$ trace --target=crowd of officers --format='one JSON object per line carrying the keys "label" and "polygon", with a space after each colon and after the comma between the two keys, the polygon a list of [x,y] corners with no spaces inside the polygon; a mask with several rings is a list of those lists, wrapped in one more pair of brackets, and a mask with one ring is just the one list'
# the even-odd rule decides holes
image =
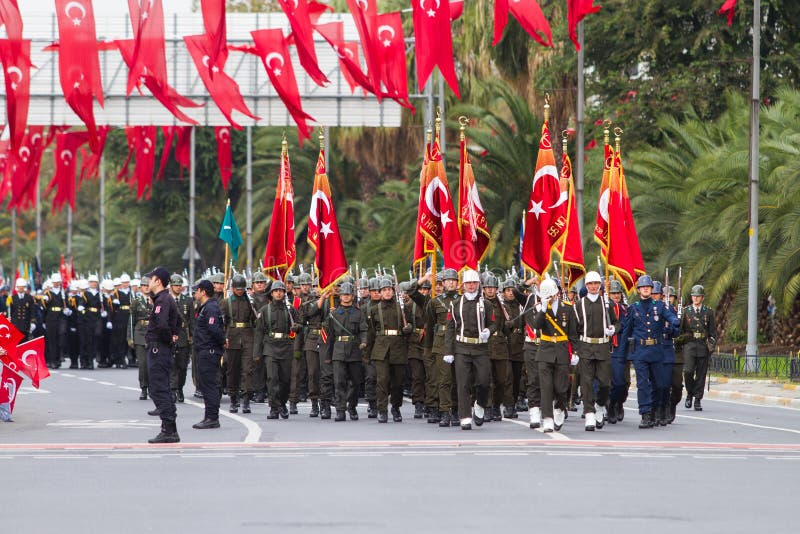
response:
{"label": "crowd of officers", "polygon": [[[582,404],[586,430],[592,431],[623,420],[633,366],[642,428],[671,424],[686,386],[685,407],[700,410],[709,358],[717,337],[713,311],[703,304],[703,286],[691,288],[692,305],[681,307],[674,290],[644,275],[637,281],[638,300],[629,306],[618,281],[607,283],[597,272],[588,272],[581,291],[563,291],[555,278],[518,280],[513,274],[501,282],[490,272],[446,270],[401,284],[387,276],[348,278],[320,294],[308,272],[275,282],[257,271],[250,279],[234,274],[228,288],[222,272],[196,284],[190,297],[185,278],[174,273],[163,293],[173,298],[179,317],[171,346],[174,356],[169,381],[173,402],[182,402],[189,367],[197,398],[206,398],[206,417],[195,428],[217,428],[220,396],[230,396],[229,412],[252,413],[252,403],[269,403],[268,419],[285,419],[297,412],[297,403],[311,400],[310,417],[357,420],[359,397],[367,399],[367,416],[381,422],[401,422],[404,393],[410,394],[415,418],[443,427],[471,428],[491,421],[528,416],[531,428],[558,432],[569,413]],[[26,281],[20,278],[7,303],[10,320],[29,338],[45,335],[48,367],[56,369],[68,358],[72,369],[102,367],[138,367],[142,399],[148,399],[148,327],[155,311],[148,278],[132,280],[124,275],[101,281],[94,275],[63,288],[58,274],[51,277],[41,294],[31,295]]]}

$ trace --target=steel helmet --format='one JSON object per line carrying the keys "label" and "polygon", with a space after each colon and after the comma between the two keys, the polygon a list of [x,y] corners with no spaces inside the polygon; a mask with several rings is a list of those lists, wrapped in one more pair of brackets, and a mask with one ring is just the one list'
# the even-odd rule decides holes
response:
{"label": "steel helmet", "polygon": [[448,269],[444,269],[442,272],[442,279],[445,280],[458,280],[458,274],[455,269],[449,268]]}
{"label": "steel helmet", "polygon": [[245,289],[247,285],[246,279],[242,274],[238,274],[233,276],[232,283],[232,288],[237,289]]}
{"label": "steel helmet", "polygon": [[699,285],[694,285],[691,289],[691,296],[705,296],[705,291],[703,286],[698,284]]}
{"label": "steel helmet", "polygon": [[482,283],[484,287],[488,287],[499,288],[499,283],[498,278],[492,273],[484,273],[482,277]]}
{"label": "steel helmet", "polygon": [[391,278],[387,277],[382,277],[379,282],[379,289],[381,290],[388,287],[393,287],[393,282]]}
{"label": "steel helmet", "polygon": [[380,285],[378,277],[374,277],[369,279],[369,285],[368,287],[370,291],[376,291],[380,289]]}
{"label": "steel helmet", "polygon": [[280,280],[276,280],[275,282],[274,280],[271,286],[271,293],[272,291],[281,290],[286,290],[285,284],[281,281]]}
{"label": "steel helmet", "polygon": [[346,282],[342,283],[339,289],[339,294],[342,295],[353,295],[353,284],[349,282]]}
{"label": "steel helmet", "polygon": [[653,288],[652,293],[655,294],[663,294],[663,288],[662,283],[658,281],[654,281],[653,284]]}
{"label": "steel helmet", "polygon": [[255,284],[261,282],[265,283],[267,282],[267,278],[262,272],[258,271],[253,274],[252,280]]}
{"label": "steel helmet", "polygon": [[646,287],[650,287],[652,288],[654,284],[652,278],[648,275],[643,275],[639,277],[639,278],[636,285],[637,288]]}
{"label": "steel helmet", "polygon": [[618,280],[612,280],[610,284],[610,287],[609,292],[612,293],[622,293],[623,291],[622,285],[620,281]]}

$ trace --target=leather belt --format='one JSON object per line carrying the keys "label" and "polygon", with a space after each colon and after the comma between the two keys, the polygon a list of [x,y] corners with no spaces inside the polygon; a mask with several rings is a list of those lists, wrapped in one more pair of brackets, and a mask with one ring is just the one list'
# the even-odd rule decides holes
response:
{"label": "leather belt", "polygon": [[644,338],[646,339],[642,339],[638,340],[638,344],[644,346],[652,346],[660,344],[660,340],[656,338]]}
{"label": "leather belt", "polygon": [[385,330],[379,335],[388,336],[398,336],[402,333],[398,330]]}
{"label": "leather belt", "polygon": [[349,342],[354,340],[355,336],[346,335],[344,336],[338,336],[336,337],[336,341],[341,342]]}
{"label": "leather belt", "polygon": [[145,326],[149,325],[149,320],[140,320],[139,323],[140,324]]}
{"label": "leather belt", "polygon": [[127,305],[120,306],[119,310],[130,310],[130,306],[128,305]]}
{"label": "leather belt", "polygon": [[50,310],[49,311],[55,312],[62,311],[62,308],[60,307],[52,307],[48,309]]}
{"label": "leather belt", "polygon": [[594,338],[581,336],[580,340],[585,343],[592,344],[601,344],[608,343],[610,339],[609,337]]}
{"label": "leather belt", "polygon": [[541,340],[544,341],[554,343],[567,341],[569,337],[565,336],[555,336],[541,335]]}
{"label": "leather belt", "polygon": [[87,310],[87,311],[96,313],[100,310],[99,309],[94,307],[90,307],[85,309]]}
{"label": "leather belt", "polygon": [[312,328],[308,330],[309,335],[310,334],[314,334],[319,335],[320,333],[320,329],[316,328]]}
{"label": "leather belt", "polygon": [[692,333],[692,337],[695,339],[704,339],[706,338],[706,334],[704,333],[694,332],[696,333]]}
{"label": "leather belt", "polygon": [[456,337],[456,341],[467,344],[483,344],[487,342],[482,342],[480,338],[475,338],[457,335]]}
{"label": "leather belt", "polygon": [[232,324],[232,327],[237,328],[248,328],[253,327],[248,323],[241,322],[237,322]]}
{"label": "leather belt", "polygon": [[529,336],[526,335],[525,338],[525,342],[536,344],[536,345],[540,345],[540,339],[538,338],[533,338]]}
{"label": "leather belt", "polygon": [[289,338],[289,334],[279,333],[271,333],[270,332],[269,337],[275,339],[280,339]]}
{"label": "leather belt", "polygon": [[424,328],[415,328],[414,331],[414,333],[418,334],[422,334],[424,332]]}

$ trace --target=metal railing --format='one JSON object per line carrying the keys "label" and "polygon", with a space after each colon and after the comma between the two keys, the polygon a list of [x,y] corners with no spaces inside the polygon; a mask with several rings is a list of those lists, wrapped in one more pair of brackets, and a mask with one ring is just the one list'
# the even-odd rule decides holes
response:
{"label": "metal railing", "polygon": [[749,358],[744,355],[734,354],[716,353],[711,355],[709,362],[709,372],[729,377],[749,377],[753,378],[760,377],[783,379],[800,382],[800,354],[778,355],[761,355]]}

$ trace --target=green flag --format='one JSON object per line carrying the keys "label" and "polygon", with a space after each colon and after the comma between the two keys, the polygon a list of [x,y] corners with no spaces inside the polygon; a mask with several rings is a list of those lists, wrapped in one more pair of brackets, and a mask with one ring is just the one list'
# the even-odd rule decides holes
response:
{"label": "green flag", "polygon": [[218,237],[229,245],[234,263],[238,261],[238,248],[242,245],[243,241],[232,211],[230,204],[228,203],[220,231]]}

